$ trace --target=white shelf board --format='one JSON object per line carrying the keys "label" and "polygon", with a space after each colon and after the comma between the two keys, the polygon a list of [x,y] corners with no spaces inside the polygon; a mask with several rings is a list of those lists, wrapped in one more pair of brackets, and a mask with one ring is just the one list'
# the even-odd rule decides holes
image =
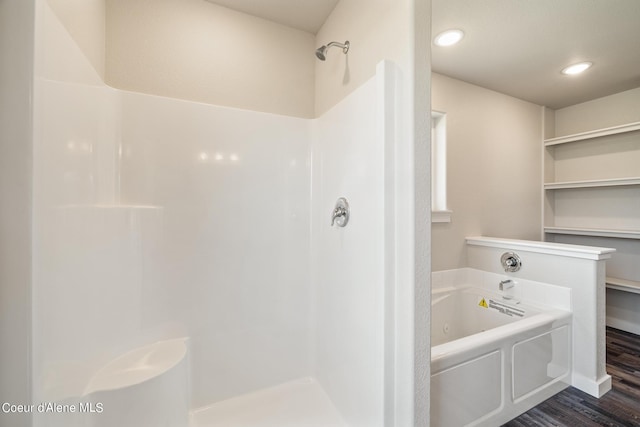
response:
{"label": "white shelf board", "polygon": [[640,185],[640,177],[633,177],[631,178],[619,178],[595,180],[571,181],[561,182],[545,183],[543,187],[547,190],[568,189],[601,187],[624,186]]}
{"label": "white shelf board", "polygon": [[579,133],[544,140],[544,146],[550,146],[573,142],[581,141],[595,138],[640,130],[640,121],[628,124]]}
{"label": "white shelf board", "polygon": [[612,289],[624,291],[633,293],[640,294],[640,282],[636,281],[611,277],[606,277],[606,287]]}
{"label": "white shelf board", "polygon": [[629,239],[640,239],[640,230],[627,230],[605,229],[576,228],[568,227],[555,227],[545,226],[544,229],[545,233],[556,234],[578,235],[600,237],[624,238]]}

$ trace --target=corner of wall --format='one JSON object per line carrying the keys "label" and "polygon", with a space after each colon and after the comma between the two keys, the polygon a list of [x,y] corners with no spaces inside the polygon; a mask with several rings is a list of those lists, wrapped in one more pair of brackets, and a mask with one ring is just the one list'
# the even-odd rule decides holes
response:
{"label": "corner of wall", "polygon": [[[32,369],[32,268],[31,264],[32,248],[31,198],[32,184],[32,125],[33,67],[35,31],[35,12],[36,0],[2,0],[0,4],[0,63],[12,65],[4,68],[0,74],[0,195],[2,202],[0,206],[0,253],[0,340],[2,344],[2,356],[0,362],[0,403],[30,404],[33,398],[31,385]],[[21,427],[31,426],[31,414],[0,413],[0,424]]]}
{"label": "corner of wall", "polygon": [[316,45],[320,46],[333,41],[343,42],[349,40],[352,46],[346,55],[341,54],[338,49],[330,51],[326,61],[315,61],[315,116],[319,117],[365,82],[375,74],[376,66],[381,60],[386,59],[401,64],[409,54],[410,47],[409,40],[404,40],[405,35],[401,29],[407,28],[407,5],[412,2],[387,0],[372,2],[365,0],[340,0],[316,35]]}
{"label": "corner of wall", "polygon": [[[437,224],[432,227],[433,261],[434,271],[460,268],[465,265],[464,237],[473,234],[486,234],[512,238],[539,239],[541,229],[542,165],[543,107],[443,75],[432,73],[433,108],[447,113],[448,204],[455,213],[454,222]],[[504,192],[495,190],[502,187],[506,178],[518,176],[518,191],[512,192],[506,198]]]}
{"label": "corner of wall", "polygon": [[556,127],[555,120],[555,110],[547,107],[542,107],[543,112],[542,113],[542,121],[543,121],[542,125],[543,139],[549,139],[555,137],[556,132],[555,125]]}
{"label": "corner of wall", "polygon": [[102,80],[105,78],[105,52],[106,0],[46,0],[49,6],[68,32]]}
{"label": "corner of wall", "polygon": [[36,77],[63,82],[93,85],[103,85],[103,79],[96,68],[86,50],[83,50],[78,41],[60,19],[46,0],[41,0],[39,4],[38,15],[38,33],[36,43]]}
{"label": "corner of wall", "polygon": [[108,0],[106,12],[106,83],[120,89],[223,106],[304,118],[314,117],[314,36],[306,32],[202,0],[165,0],[156,2],[121,0]]}

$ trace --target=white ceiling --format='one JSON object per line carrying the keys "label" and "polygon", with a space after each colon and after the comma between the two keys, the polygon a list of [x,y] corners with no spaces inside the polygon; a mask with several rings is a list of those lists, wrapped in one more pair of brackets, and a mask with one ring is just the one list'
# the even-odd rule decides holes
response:
{"label": "white ceiling", "polygon": [[[433,35],[450,28],[461,28],[466,35],[461,44],[447,48],[432,46],[432,65],[433,71],[535,103],[553,108],[560,108],[633,88],[640,87],[640,0],[432,0]],[[566,76],[559,73],[565,66],[582,61],[592,61],[595,66],[580,76]]]}
{"label": "white ceiling", "polygon": [[[633,88],[640,87],[640,0],[432,0],[432,29],[434,34],[449,28],[460,28],[467,34],[460,44],[447,48],[432,47],[432,67],[433,71],[541,105],[560,108]],[[208,0],[220,5],[315,34],[335,7],[338,0]],[[559,73],[563,67],[581,61],[593,61],[594,66],[582,75],[569,77]]]}
{"label": "white ceiling", "polygon": [[213,3],[232,9],[269,20],[275,22],[311,33],[316,34],[339,0],[207,0]]}

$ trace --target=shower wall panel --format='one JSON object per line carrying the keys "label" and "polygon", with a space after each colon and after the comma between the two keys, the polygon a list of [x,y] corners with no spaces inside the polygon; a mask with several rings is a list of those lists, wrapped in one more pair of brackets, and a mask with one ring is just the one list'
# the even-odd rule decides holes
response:
{"label": "shower wall panel", "polygon": [[[372,78],[316,121],[313,150],[313,217],[312,250],[316,330],[315,367],[317,378],[349,425],[355,427],[383,426],[385,346],[385,176],[384,141],[380,126],[382,109],[376,78]],[[351,214],[348,224],[343,228],[330,225],[331,213],[338,197],[345,197],[350,204]]]}
{"label": "shower wall panel", "polygon": [[162,291],[157,305],[149,313],[148,323],[157,324],[177,321],[185,325],[192,342],[193,404],[199,406],[308,375],[310,371],[310,335],[309,331],[310,289],[309,277],[310,181],[309,150],[310,124],[307,120],[132,93],[123,93],[122,116],[122,201],[162,206],[164,212],[162,269],[161,282],[153,285]]}
{"label": "shower wall panel", "polygon": [[194,407],[310,374],[310,285],[309,281],[310,187],[309,145],[311,124],[306,120],[118,91],[106,86],[45,2],[39,0],[34,151],[34,391],[38,401],[79,397],[93,372],[117,355],[150,341],[186,335],[191,336]]}
{"label": "shower wall panel", "polygon": [[[168,332],[144,322],[145,308],[152,293],[147,285],[152,284],[163,211],[158,207],[122,204],[119,194],[120,93],[104,85],[95,71],[44,1],[37,1],[36,70],[34,104],[33,183],[33,362],[33,389],[35,402],[77,399],[82,395],[91,375],[114,357],[149,340],[165,337]],[[43,414],[36,414],[35,425],[51,425],[40,418]]]}

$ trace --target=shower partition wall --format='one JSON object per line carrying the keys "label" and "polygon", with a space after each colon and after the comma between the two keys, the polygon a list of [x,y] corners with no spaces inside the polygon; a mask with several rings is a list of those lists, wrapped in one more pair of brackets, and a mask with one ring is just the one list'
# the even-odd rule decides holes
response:
{"label": "shower partition wall", "polygon": [[[395,225],[385,217],[394,202],[391,169],[394,115],[394,65],[382,62],[377,75],[320,118],[308,120],[120,91],[105,86],[44,0],[38,0],[34,154],[34,364],[33,401],[75,402],[83,398],[94,375],[118,355],[162,339],[189,337],[192,426],[272,425],[382,427],[393,409],[394,300],[394,284],[388,269]],[[86,425],[91,421],[68,414],[35,414],[35,426]],[[348,198],[352,216],[346,228],[330,227],[330,214],[337,197]]]}
{"label": "shower partition wall", "polygon": [[[318,379],[350,426],[382,426],[385,415],[385,395],[393,384],[385,384],[385,373],[392,369],[393,327],[393,312],[392,283],[385,281],[387,254],[385,240],[392,224],[385,218],[386,206],[394,200],[384,191],[392,177],[385,173],[393,162],[393,155],[385,157],[386,142],[384,136],[394,122],[394,65],[383,61],[378,65],[376,77],[370,80],[314,123],[312,194],[312,251],[315,322],[315,371]],[[330,227],[330,214],[336,200],[344,195],[350,206],[350,221],[344,228]]]}

